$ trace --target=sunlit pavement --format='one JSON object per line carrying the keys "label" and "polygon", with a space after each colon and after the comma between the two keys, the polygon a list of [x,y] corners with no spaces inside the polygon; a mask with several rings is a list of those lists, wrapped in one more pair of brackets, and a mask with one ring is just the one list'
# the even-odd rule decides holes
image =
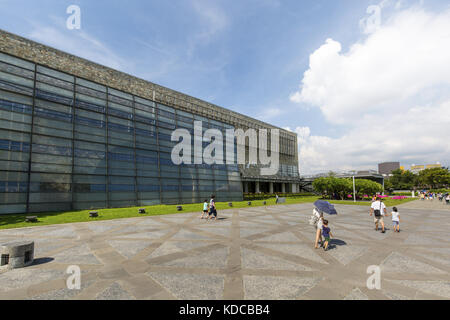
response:
{"label": "sunlit pavement", "polygon": [[[339,216],[327,216],[334,237],[329,252],[313,248],[314,230],[308,223],[313,204],[302,204],[226,210],[219,212],[219,221],[207,221],[199,219],[200,213],[193,213],[81,223],[0,231],[0,243],[21,239],[35,240],[35,262],[33,266],[0,274],[0,299],[281,299],[450,299],[450,207],[436,200],[427,204],[417,200],[398,207],[401,217],[401,233],[394,233],[389,216],[385,219],[388,230],[384,233],[374,231],[373,218],[368,216],[368,207],[337,205]],[[76,264],[81,270],[81,290],[67,289],[67,267]],[[366,283],[371,274],[366,273],[370,265],[379,265],[381,272],[381,290],[368,290]]]}

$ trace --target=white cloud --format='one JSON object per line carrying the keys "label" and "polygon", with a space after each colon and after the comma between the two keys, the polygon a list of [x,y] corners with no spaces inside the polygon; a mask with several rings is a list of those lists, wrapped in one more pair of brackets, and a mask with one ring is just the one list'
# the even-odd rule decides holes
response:
{"label": "white cloud", "polygon": [[388,117],[380,125],[372,121],[362,121],[341,137],[334,138],[318,135],[311,135],[309,127],[297,127],[295,131],[298,135],[300,167],[302,173],[333,170],[368,169],[375,169],[378,162],[399,160],[403,163],[433,163],[437,161],[443,162],[448,161],[450,153],[450,145],[449,141],[450,133],[450,100],[435,107],[431,111],[429,106],[421,106],[413,107],[407,114],[395,113]]}
{"label": "white cloud", "polygon": [[[341,137],[333,138],[317,135],[307,135],[300,147],[300,164],[303,172],[320,170],[339,169],[375,168],[379,161],[400,160],[405,163],[447,161],[450,157],[450,83],[450,9],[435,14],[418,7],[413,7],[396,13],[362,41],[351,46],[348,52],[343,53],[341,44],[335,40],[329,39],[311,55],[309,68],[304,74],[300,90],[290,96],[292,101],[320,108],[328,123],[344,125],[348,131]],[[296,132],[305,136],[305,129],[297,128]]]}
{"label": "white cloud", "polygon": [[211,1],[205,0],[191,0],[192,6],[198,17],[199,21],[202,25],[201,31],[197,33],[189,38],[188,52],[188,56],[192,56],[197,47],[201,44],[203,45],[207,44],[220,32],[228,26],[229,20],[224,10],[223,10],[218,6],[214,5]]}

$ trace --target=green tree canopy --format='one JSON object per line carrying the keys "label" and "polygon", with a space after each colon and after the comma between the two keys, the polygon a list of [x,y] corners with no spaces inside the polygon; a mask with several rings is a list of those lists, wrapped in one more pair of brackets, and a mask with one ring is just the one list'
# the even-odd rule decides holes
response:
{"label": "green tree canopy", "polygon": [[[341,199],[346,199],[348,194],[353,194],[353,184],[352,179],[348,178],[337,178],[333,176],[323,177],[313,180],[313,187],[315,191],[320,193],[325,196],[332,197],[334,193]],[[382,185],[376,182],[370,180],[364,179],[355,179],[355,187],[357,196],[361,197],[365,195],[370,195],[374,194],[378,192],[382,192]]]}
{"label": "green tree canopy", "polygon": [[394,175],[388,179],[385,180],[385,188],[387,189],[394,188],[392,189],[403,190],[410,190],[414,188],[417,184],[417,175],[408,170],[405,171],[400,169],[396,169],[390,174]]}
{"label": "green tree canopy", "polygon": [[450,183],[450,171],[446,168],[429,168],[431,169],[426,169],[419,172],[418,177],[419,186],[424,187],[432,188],[436,188],[447,187]]}

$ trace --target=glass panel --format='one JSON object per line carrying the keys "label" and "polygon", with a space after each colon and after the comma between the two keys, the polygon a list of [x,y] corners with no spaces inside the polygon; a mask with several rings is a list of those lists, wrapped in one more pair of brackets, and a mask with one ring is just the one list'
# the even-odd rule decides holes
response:
{"label": "glass panel", "polygon": [[127,106],[132,107],[133,104],[132,101],[117,97],[117,96],[109,94],[108,97],[108,101],[113,102]]}
{"label": "glass panel", "polygon": [[18,76],[3,72],[0,71],[0,80],[2,80],[6,81],[10,83],[16,84],[24,86],[31,88],[33,88],[33,80],[28,79]]}
{"label": "glass panel", "polygon": [[68,166],[72,164],[72,157],[68,157],[52,155],[44,154],[39,154],[33,153],[32,156],[32,162],[55,164],[65,165],[69,165]]}
{"label": "glass panel", "polygon": [[152,107],[156,106],[154,105],[156,104],[152,101],[148,100],[135,96],[135,102],[141,104]]}
{"label": "glass panel", "polygon": [[37,74],[36,80],[40,82],[49,84],[55,86],[63,88],[69,90],[73,90],[73,83],[61,80],[48,76],[40,74]]}
{"label": "glass panel", "polygon": [[[1,90],[0,91],[0,98],[3,100],[11,101],[12,102],[16,102],[22,104],[29,105],[27,106],[32,106],[33,102],[32,98],[5,91]],[[32,111],[28,112],[31,113],[31,112]]]}
{"label": "glass panel", "polygon": [[26,86],[28,85],[30,80],[26,80],[22,78],[11,75],[9,75],[5,74],[5,76],[1,76],[1,71],[0,74],[0,88],[15,92],[20,93],[27,95],[32,95],[33,93],[33,88]]}
{"label": "glass panel", "polygon": [[33,135],[33,143],[40,144],[50,145],[71,148],[72,144],[72,142],[68,139],[64,139],[60,138],[43,136],[39,135]]}
{"label": "glass panel", "polygon": [[11,56],[0,52],[0,60],[8,63],[34,71],[34,64],[30,62]]}
{"label": "glass panel", "polygon": [[[78,202],[79,201],[106,201],[107,199],[107,194],[104,192],[96,192],[90,193],[92,192],[87,193],[79,192],[74,192],[73,196],[73,200]],[[106,206],[107,205],[103,206],[106,207]]]}
{"label": "glass panel", "polygon": [[[42,212],[63,211],[69,211],[71,208],[71,202],[52,203],[51,197],[48,197],[48,195],[45,195],[45,200],[48,202],[44,204],[30,204],[30,212]],[[71,201],[67,199],[66,199],[65,201]]]}
{"label": "glass panel", "polygon": [[77,84],[82,85],[82,86],[97,90],[102,92],[106,92],[106,87],[102,85],[89,81],[79,78],[76,79]]}
{"label": "glass panel", "polygon": [[78,101],[84,102],[90,104],[91,104],[98,108],[101,107],[105,107],[106,105],[106,101],[103,99],[101,99],[78,93],[76,93],[77,104],[78,106]]}
{"label": "glass panel", "polygon": [[163,110],[161,111],[166,111],[171,113],[175,113],[175,109],[172,108],[164,105],[162,104],[157,103],[157,107],[159,110],[159,111]]}
{"label": "glass panel", "polygon": [[37,68],[37,72],[40,73],[44,74],[63,80],[71,82],[74,82],[74,77],[70,75],[57,71],[38,65]]}
{"label": "glass panel", "polygon": [[130,94],[120,91],[116,90],[112,88],[108,88],[108,93],[116,96],[119,97],[130,100],[133,100],[133,96]]}
{"label": "glass panel", "polygon": [[98,98],[102,100],[106,100],[107,98],[106,93],[92,89],[84,87],[85,86],[76,85],[76,92],[80,93],[83,95],[92,96],[90,97]]}
{"label": "glass panel", "polygon": [[[90,201],[88,202],[74,202],[73,205],[73,209],[76,210],[83,210],[90,209],[92,210],[98,208],[103,208],[107,207],[107,205],[105,201]],[[98,195],[96,194],[95,194],[96,196]]]}
{"label": "glass panel", "polygon": [[0,205],[0,214],[10,214],[25,213],[26,211],[26,206],[25,204],[21,205],[20,204],[18,205]]}

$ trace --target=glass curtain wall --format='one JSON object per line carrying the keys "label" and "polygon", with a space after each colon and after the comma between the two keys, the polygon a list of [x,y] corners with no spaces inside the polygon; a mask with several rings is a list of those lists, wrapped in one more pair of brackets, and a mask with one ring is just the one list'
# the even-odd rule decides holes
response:
{"label": "glass curtain wall", "polygon": [[[202,121],[204,131],[210,128],[221,129],[224,139],[224,157],[225,161],[225,131],[230,125],[188,113],[89,81],[4,54],[0,52],[0,214],[150,205],[162,203],[171,204],[200,202],[209,198],[212,193],[216,194],[218,201],[242,200],[242,185],[237,165],[193,165],[194,154],[192,154],[192,164],[174,165],[171,160],[171,149],[177,142],[171,141],[171,132],[178,127],[188,129],[194,142],[194,121]],[[202,140],[203,148],[211,142]]]}

